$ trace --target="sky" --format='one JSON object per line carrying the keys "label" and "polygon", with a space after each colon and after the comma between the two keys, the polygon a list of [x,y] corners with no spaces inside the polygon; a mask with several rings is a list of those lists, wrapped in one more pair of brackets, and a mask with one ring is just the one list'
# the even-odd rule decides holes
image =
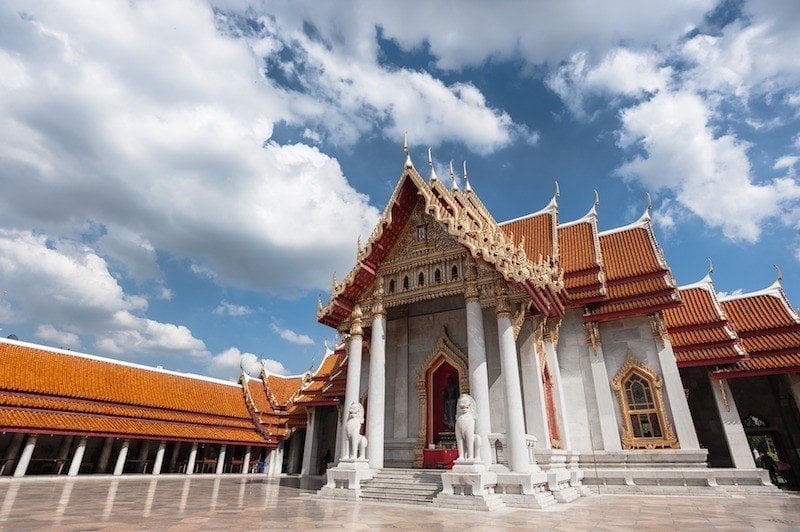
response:
{"label": "sky", "polygon": [[467,161],[471,185],[499,221],[542,209],[560,184],[559,215],[562,223],[581,217],[591,208],[597,190],[600,230],[628,224],[641,216],[650,193],[657,236],[679,285],[703,278],[710,257],[715,285],[719,292],[754,291],[771,285],[780,266],[785,291],[795,306],[800,304],[800,4],[794,0],[758,1],[503,2],[324,2],[10,0],[0,5],[0,335],[176,370],[237,379],[240,361],[263,359],[270,372],[296,374],[318,363],[336,332],[315,322],[317,297],[327,301],[334,271],[340,280],[354,264],[357,238],[367,239],[403,169],[402,135],[407,131],[412,161],[425,177],[429,146],[441,177],[450,161]]}

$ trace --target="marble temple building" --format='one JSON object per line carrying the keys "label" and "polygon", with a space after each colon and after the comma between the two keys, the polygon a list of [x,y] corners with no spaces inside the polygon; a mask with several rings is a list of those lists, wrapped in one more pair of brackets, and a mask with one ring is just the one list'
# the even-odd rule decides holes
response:
{"label": "marble temple building", "polygon": [[[406,155],[405,167],[373,233],[359,246],[355,265],[318,308],[317,321],[338,331],[341,340],[315,370],[296,376],[242,374],[238,383],[178,373],[11,340],[0,340],[0,471],[5,475],[212,473],[328,475],[320,496],[416,502],[485,509],[513,506],[531,508],[569,502],[600,487],[612,493],[682,490],[774,490],[772,482],[796,486],[800,477],[800,317],[777,282],[759,292],[718,297],[709,271],[699,282],[678,287],[655,236],[648,205],[639,219],[623,227],[600,230],[598,201],[578,220],[560,220],[557,193],[531,213],[510,221],[496,221],[472,188],[464,165],[461,189],[452,167],[446,183],[432,168],[424,179]],[[470,395],[477,457],[466,461],[455,451],[464,429],[460,396]],[[756,460],[768,453],[781,466],[773,478]],[[365,443],[365,460],[344,450]]]}

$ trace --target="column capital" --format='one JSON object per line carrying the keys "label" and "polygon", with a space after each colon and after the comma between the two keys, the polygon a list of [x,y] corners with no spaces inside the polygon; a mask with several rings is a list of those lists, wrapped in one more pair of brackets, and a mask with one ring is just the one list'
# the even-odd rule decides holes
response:
{"label": "column capital", "polygon": [[558,343],[560,328],[563,320],[557,318],[553,319],[547,318],[544,323],[543,331],[542,332],[543,336],[542,337],[544,342],[549,342],[555,345]]}
{"label": "column capital", "polygon": [[586,322],[584,325],[586,332],[587,342],[592,349],[592,351],[596,356],[601,342],[600,339],[599,327],[597,322]]}
{"label": "column capital", "polygon": [[498,279],[495,283],[495,288],[494,288],[496,299],[496,312],[498,317],[504,314],[510,315],[511,311],[511,306],[508,297],[508,290],[506,284],[502,279]]}
{"label": "column capital", "polygon": [[363,321],[362,319],[363,315],[362,310],[360,304],[356,304],[353,309],[351,316],[352,320],[351,319],[350,333],[351,337],[359,336],[359,337],[363,335]]}
{"label": "column capital", "polygon": [[656,312],[648,317],[652,329],[653,335],[657,342],[661,345],[658,346],[663,349],[665,347],[668,340],[668,335],[666,325],[661,312]]}
{"label": "column capital", "polygon": [[479,293],[477,281],[478,276],[477,267],[475,260],[469,257],[466,264],[465,281],[466,279],[465,298],[467,301],[477,299],[479,298]]}
{"label": "column capital", "polygon": [[373,318],[380,316],[385,317],[386,315],[386,311],[383,302],[383,297],[385,292],[384,285],[384,279],[382,275],[376,277],[372,308],[372,312]]}

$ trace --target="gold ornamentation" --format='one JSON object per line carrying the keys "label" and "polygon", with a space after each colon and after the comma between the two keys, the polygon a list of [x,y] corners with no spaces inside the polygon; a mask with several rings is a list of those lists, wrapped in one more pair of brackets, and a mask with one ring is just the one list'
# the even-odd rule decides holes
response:
{"label": "gold ornamentation", "polygon": [[562,323],[561,319],[544,318],[543,323],[544,325],[542,333],[543,342],[550,342],[555,346],[558,344],[560,329]]}
{"label": "gold ornamentation", "polygon": [[469,393],[469,374],[467,357],[452,341],[448,336],[446,328],[442,327],[439,338],[434,348],[417,373],[416,380],[416,387],[418,396],[419,414],[419,419],[417,441],[414,448],[414,467],[422,467],[423,453],[426,443],[428,419],[427,404],[427,389],[429,385],[426,378],[435,363],[437,368],[441,363],[446,362],[455,367],[459,375],[460,394]]}
{"label": "gold ornamentation", "polygon": [[430,184],[426,183],[413,167],[407,167],[397,185],[378,223],[360,252],[355,266],[340,284],[334,284],[331,295],[331,302],[318,313],[318,319],[332,312],[334,300],[355,282],[356,274],[362,270],[363,261],[372,254],[373,247],[378,244],[386,229],[392,225],[394,208],[398,201],[402,187],[407,180],[411,180],[421,196],[424,212],[430,216],[459,244],[474,258],[484,260],[507,282],[515,284],[529,283],[540,290],[548,286],[555,292],[563,291],[563,271],[554,260],[533,260],[527,257],[523,246],[509,238],[498,225],[474,194],[466,195],[452,193],[438,180]]}
{"label": "gold ornamentation", "polygon": [[[670,421],[665,413],[661,378],[653,370],[637,361],[629,350],[628,357],[625,363],[617,373],[611,383],[612,388],[617,394],[622,416],[622,445],[624,449],[640,449],[679,448],[680,446],[675,435]],[[644,409],[633,409],[629,403],[624,384],[635,374],[648,385],[652,395],[652,407]],[[635,437],[632,417],[638,415],[656,415],[661,429],[661,437]]]}
{"label": "gold ornamentation", "polygon": [[512,320],[512,327],[514,335],[515,340],[518,339],[520,332],[525,320],[526,308],[526,304],[523,302],[521,302],[519,308],[515,314]]}
{"label": "gold ornamentation", "polygon": [[384,288],[384,280],[382,276],[378,276],[375,282],[374,299],[372,305],[372,312],[373,318],[377,316],[385,316],[386,314],[385,308],[383,304]]}
{"label": "gold ornamentation", "polygon": [[586,332],[588,345],[589,344],[592,349],[594,354],[597,355],[600,343],[600,339],[599,326],[597,322],[588,322],[584,324]]}
{"label": "gold ornamentation", "polygon": [[360,304],[356,304],[353,309],[351,316],[352,320],[351,319],[350,334],[352,336],[362,336],[363,334],[362,312]]}
{"label": "gold ornamentation", "polygon": [[665,348],[668,339],[668,335],[666,325],[663,316],[659,311],[658,313],[653,314],[648,317],[654,337],[657,341],[659,345],[659,349]]}
{"label": "gold ornamentation", "polygon": [[726,411],[730,413],[731,409],[724,381],[723,379],[719,379],[718,382],[720,390],[722,401]]}

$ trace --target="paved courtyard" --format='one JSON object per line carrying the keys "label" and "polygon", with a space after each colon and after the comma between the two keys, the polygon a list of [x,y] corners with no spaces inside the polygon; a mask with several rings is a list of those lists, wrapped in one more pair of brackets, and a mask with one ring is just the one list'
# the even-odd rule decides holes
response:
{"label": "paved courtyard", "polygon": [[164,476],[159,478],[145,477],[56,479],[52,478],[31,478],[18,481],[0,480],[0,529],[19,530],[169,529],[174,530],[214,529],[247,530],[283,528],[302,529],[368,529],[377,528],[481,530],[494,529],[662,529],[800,529],[800,497],[788,495],[771,496],[702,497],[597,495],[545,511],[505,510],[493,513],[462,512],[414,506],[367,503],[341,503],[319,500],[311,495],[320,483],[292,478],[273,479],[250,477],[193,477]]}

